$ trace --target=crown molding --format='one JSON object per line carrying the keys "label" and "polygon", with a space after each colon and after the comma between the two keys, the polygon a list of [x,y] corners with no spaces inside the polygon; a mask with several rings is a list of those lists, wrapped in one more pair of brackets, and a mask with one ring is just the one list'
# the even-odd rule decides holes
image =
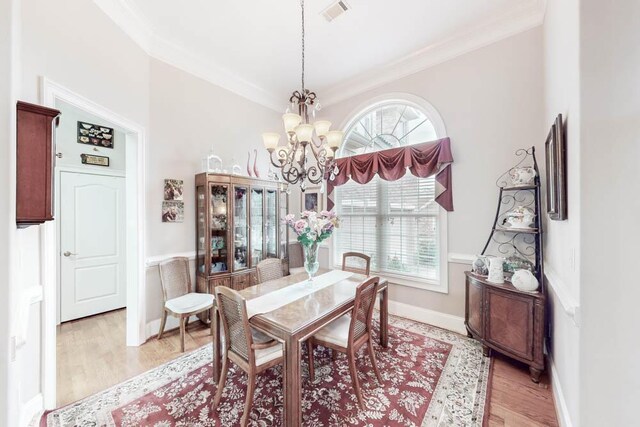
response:
{"label": "crown molding", "polygon": [[413,74],[481,48],[543,24],[546,5],[546,0],[537,0],[529,6],[513,11],[479,25],[470,30],[455,35],[439,43],[427,46],[404,57],[350,78],[323,90],[322,100],[325,107],[347,99],[359,94]]}
{"label": "crown molding", "polygon": [[[543,24],[547,0],[536,0],[529,5],[500,16],[475,27],[471,30],[453,36],[442,42],[427,46],[404,57],[345,80],[322,90],[322,102],[325,107],[444,62]],[[151,57],[164,62],[252,101],[278,112],[282,110],[283,101],[281,97],[266,89],[239,77],[234,72],[223,67],[186,48],[159,37],[154,32],[151,24],[130,0],[93,0],[104,13],[108,16]]]}

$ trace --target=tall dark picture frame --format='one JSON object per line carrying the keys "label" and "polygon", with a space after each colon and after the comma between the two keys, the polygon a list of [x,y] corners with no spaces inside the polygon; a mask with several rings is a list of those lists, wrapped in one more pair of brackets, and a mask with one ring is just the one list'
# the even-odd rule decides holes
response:
{"label": "tall dark picture frame", "polygon": [[551,220],[567,220],[567,199],[566,176],[566,147],[564,137],[564,127],[562,115],[560,113],[556,118],[555,122],[552,126],[547,138],[545,145],[546,173],[546,181],[547,186],[546,191],[547,212]]}

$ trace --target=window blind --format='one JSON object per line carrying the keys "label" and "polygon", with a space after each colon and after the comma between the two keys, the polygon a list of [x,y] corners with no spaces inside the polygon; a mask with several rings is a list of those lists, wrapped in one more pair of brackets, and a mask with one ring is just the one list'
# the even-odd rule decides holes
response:
{"label": "window blind", "polygon": [[336,208],[341,220],[341,225],[334,237],[334,255],[336,264],[340,265],[342,253],[350,251],[357,251],[371,256],[371,270],[381,274],[403,275],[413,279],[439,280],[439,209],[435,201],[435,177],[419,178],[407,173],[402,179],[392,182],[384,181],[377,176],[367,184],[363,185],[350,181],[336,189]]}

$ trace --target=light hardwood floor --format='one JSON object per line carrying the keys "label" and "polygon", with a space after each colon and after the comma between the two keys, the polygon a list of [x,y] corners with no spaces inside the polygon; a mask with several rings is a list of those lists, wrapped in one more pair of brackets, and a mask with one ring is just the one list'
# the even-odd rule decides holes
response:
{"label": "light hardwood floor", "polygon": [[[153,338],[140,347],[125,347],[125,310],[119,310],[87,318],[65,323],[58,327],[57,355],[58,367],[58,406],[65,405],[107,388],[177,357],[180,353],[179,330],[170,331],[159,341]],[[519,427],[558,426],[549,379],[546,373],[542,376],[540,384],[531,383],[526,366],[511,361],[503,356],[495,355],[489,406],[489,426],[515,426]],[[212,341],[208,328],[196,321],[188,328],[185,340],[185,351],[190,351]]]}

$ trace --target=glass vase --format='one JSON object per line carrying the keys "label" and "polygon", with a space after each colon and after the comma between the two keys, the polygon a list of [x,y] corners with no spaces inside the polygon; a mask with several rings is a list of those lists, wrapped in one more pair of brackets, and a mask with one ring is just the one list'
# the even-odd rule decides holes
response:
{"label": "glass vase", "polygon": [[312,281],[314,276],[318,270],[319,266],[318,257],[318,243],[314,243],[308,246],[303,244],[304,262],[304,267],[309,277],[308,281]]}

